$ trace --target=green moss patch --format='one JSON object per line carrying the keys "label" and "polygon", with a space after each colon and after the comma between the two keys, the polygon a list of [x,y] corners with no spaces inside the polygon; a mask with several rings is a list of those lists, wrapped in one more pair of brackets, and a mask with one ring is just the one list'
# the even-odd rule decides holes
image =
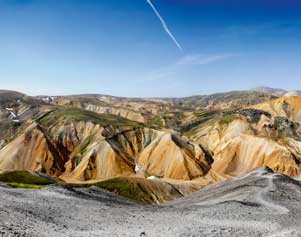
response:
{"label": "green moss patch", "polygon": [[27,171],[9,171],[11,172],[1,173],[0,176],[0,181],[3,182],[10,184],[14,184],[16,187],[17,185],[15,184],[23,185],[46,185],[55,183],[55,181],[48,177],[43,175],[39,175],[39,174]]}
{"label": "green moss patch", "polygon": [[152,118],[147,121],[146,126],[149,127],[161,128],[163,127],[162,118],[159,114],[158,116],[156,116]]}
{"label": "green moss patch", "polygon": [[112,179],[101,182],[95,185],[99,187],[114,193],[128,198],[139,202],[148,203],[154,203],[154,201],[151,194],[140,185],[139,184],[135,182],[131,182],[125,178],[114,178],[116,179]]}
{"label": "green moss patch", "polygon": [[230,115],[225,115],[221,117],[218,119],[218,123],[221,125],[227,125],[234,121],[234,120],[238,118],[238,116],[234,114],[228,114]]}
{"label": "green moss patch", "polygon": [[20,183],[12,182],[8,182],[10,183],[5,183],[8,185],[15,188],[19,188],[34,189],[39,189],[45,187],[45,185],[28,184]]}

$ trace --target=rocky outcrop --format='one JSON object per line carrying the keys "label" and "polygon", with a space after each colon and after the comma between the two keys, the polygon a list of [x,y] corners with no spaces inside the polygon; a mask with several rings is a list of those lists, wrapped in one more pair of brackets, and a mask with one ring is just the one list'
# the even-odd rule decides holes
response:
{"label": "rocky outcrop", "polygon": [[249,122],[252,123],[258,123],[260,119],[261,119],[263,115],[268,118],[271,118],[272,116],[271,114],[267,112],[262,110],[252,109],[242,109],[238,111],[237,112],[237,113],[246,117],[247,117]]}
{"label": "rocky outcrop", "polygon": [[15,170],[20,170],[41,171],[45,173],[50,176],[58,176],[62,174],[65,170],[64,164],[69,158],[62,152],[58,148],[45,133],[42,128],[38,125],[32,125],[21,135],[0,150],[0,171]]}
{"label": "rocky outcrop", "polygon": [[232,117],[232,121],[228,120],[229,123],[222,122],[225,118],[219,117],[211,120],[190,131],[190,138],[201,145],[204,149],[212,155],[214,161],[208,175],[206,177],[210,180],[215,181],[236,176],[255,168],[265,165],[270,167],[273,171],[286,174],[291,176],[300,175],[301,169],[300,163],[301,157],[299,148],[301,139],[300,128],[300,124],[285,117],[274,116],[270,113],[262,110],[254,109],[246,109],[237,111],[238,116]]}
{"label": "rocky outcrop", "polygon": [[301,122],[301,96],[285,96],[278,99],[273,100],[264,102],[260,104],[251,107],[253,108],[263,110],[275,116],[285,117],[293,121],[297,122]]}
{"label": "rocky outcrop", "polygon": [[180,139],[176,140],[172,134],[160,132],[150,129],[133,129],[111,134],[104,130],[106,136],[103,140],[90,142],[81,154],[76,149],[71,156],[71,160],[66,165],[67,168],[65,173],[61,178],[65,179],[90,180],[98,180],[110,178],[118,176],[128,176],[137,175],[141,177],[145,177],[154,176],[162,178],[168,178],[184,180],[189,180],[197,177],[202,176],[208,172],[210,166],[206,160],[203,152],[198,146],[186,143]]}
{"label": "rocky outcrop", "polygon": [[285,174],[291,176],[296,176],[301,174],[301,168],[299,165],[301,157],[296,158],[286,147],[270,139],[243,134],[221,146],[216,150],[212,167],[208,176],[214,180],[218,180],[237,176],[241,174],[262,166],[267,166],[275,172]]}
{"label": "rocky outcrop", "polygon": [[171,134],[163,134],[157,137],[141,154],[138,160],[138,164],[141,169],[141,171],[144,175],[155,176],[162,178],[168,178],[175,179],[188,180],[203,176],[207,173],[210,167],[209,162],[206,160],[205,155],[201,148],[198,146],[189,142],[185,142],[176,136]]}

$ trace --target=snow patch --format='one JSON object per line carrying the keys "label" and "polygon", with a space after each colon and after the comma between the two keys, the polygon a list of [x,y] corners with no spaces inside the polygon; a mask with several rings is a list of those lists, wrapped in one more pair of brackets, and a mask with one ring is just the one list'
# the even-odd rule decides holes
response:
{"label": "snow patch", "polygon": [[46,97],[42,99],[44,101],[48,103],[50,103],[54,101],[54,97]]}
{"label": "snow patch", "polygon": [[146,179],[153,180],[157,179],[157,177],[155,176],[150,176]]}
{"label": "snow patch", "polygon": [[11,108],[6,108],[7,111],[11,114],[14,119],[18,116],[12,111],[15,109]]}
{"label": "snow patch", "polygon": [[138,164],[136,164],[135,167],[135,172],[138,173],[141,169],[140,165]]}

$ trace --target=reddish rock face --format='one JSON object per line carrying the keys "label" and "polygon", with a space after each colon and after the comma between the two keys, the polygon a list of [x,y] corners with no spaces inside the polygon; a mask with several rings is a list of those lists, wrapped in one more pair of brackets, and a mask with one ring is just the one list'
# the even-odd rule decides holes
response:
{"label": "reddish rock face", "polygon": [[[141,177],[156,176],[162,178],[169,178],[183,180],[188,180],[204,176],[208,171],[210,167],[201,148],[195,144],[185,142],[171,134],[150,129],[144,128],[120,128],[116,129],[113,127],[104,128],[89,122],[73,122],[66,123],[59,123],[53,126],[49,129],[36,124],[29,128],[20,136],[15,139],[0,151],[0,166],[1,170],[23,170],[42,171],[49,175],[58,177],[68,180],[78,180],[82,181],[107,179],[119,176],[129,176],[138,175]],[[135,167],[139,165],[140,170],[135,172]]]}

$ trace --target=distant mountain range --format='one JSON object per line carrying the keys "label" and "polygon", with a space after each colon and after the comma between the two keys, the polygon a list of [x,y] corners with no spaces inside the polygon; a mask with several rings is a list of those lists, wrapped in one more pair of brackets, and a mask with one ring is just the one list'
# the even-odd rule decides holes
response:
{"label": "distant mountain range", "polygon": [[[292,93],[290,92],[289,91],[277,88],[265,87],[257,87],[253,89],[251,89],[255,91],[262,92],[272,94],[277,96],[281,96],[286,94],[287,93]],[[295,93],[300,95],[301,94],[301,90],[297,90],[292,92],[296,92]]]}

